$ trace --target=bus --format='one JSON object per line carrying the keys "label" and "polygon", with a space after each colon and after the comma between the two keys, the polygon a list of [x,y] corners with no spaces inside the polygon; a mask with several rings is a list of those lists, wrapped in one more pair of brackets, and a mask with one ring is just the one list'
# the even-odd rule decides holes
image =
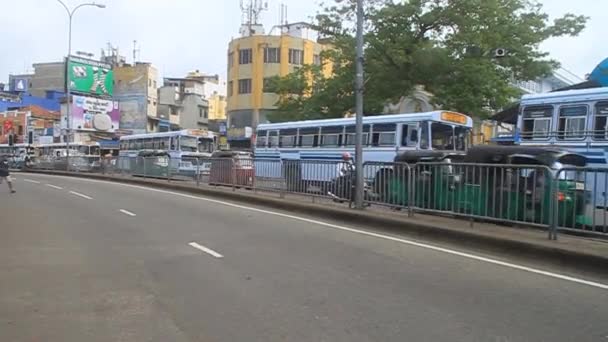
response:
{"label": "bus", "polygon": [[[526,146],[557,146],[587,156],[587,166],[591,168],[608,168],[608,88],[593,88],[589,89],[572,90],[541,94],[524,95],[521,100],[514,137],[515,144]],[[586,190],[591,192],[593,197],[588,206],[588,215],[592,214],[603,219],[608,209],[608,195],[605,190],[607,185],[605,174],[592,172],[585,175]]]}
{"label": "bus", "polygon": [[[435,112],[370,116],[363,117],[363,161],[392,162],[400,151],[410,150],[466,151],[473,123],[471,118],[463,114],[446,111],[435,111]],[[255,146],[255,157],[288,160],[323,160],[340,161],[344,152],[355,154],[355,118],[337,119],[317,120],[258,125]]]}
{"label": "bus", "polygon": [[[53,143],[49,144],[36,144],[32,146],[32,163],[31,167],[36,168],[64,170],[67,166],[68,147],[66,143]],[[97,171],[100,167],[101,151],[99,143],[95,142],[73,142],[69,144],[69,151],[70,169],[77,171]]]}
{"label": "bus", "polygon": [[197,170],[197,159],[205,158],[209,158],[216,148],[217,142],[217,137],[215,133],[207,130],[199,130],[189,129],[185,130],[168,132],[143,134],[124,136],[120,138],[119,167],[124,170],[132,170],[135,161],[142,152],[146,152],[155,151],[159,152],[163,151],[167,153],[170,159],[171,169],[185,175],[194,175]]}
{"label": "bus", "polygon": [[[287,178],[296,179],[298,183],[314,183],[330,181],[338,171],[335,170],[345,151],[354,156],[355,148],[355,118],[317,120],[258,125],[255,142],[256,176],[260,178]],[[463,114],[449,111],[435,111],[422,113],[368,116],[363,118],[363,162],[392,162],[399,153],[408,150],[428,150],[465,152],[469,143],[473,123],[472,118]],[[297,163],[289,163],[290,160],[302,161]],[[366,178],[372,178],[376,175],[365,175]],[[286,166],[290,164],[297,166]]]}

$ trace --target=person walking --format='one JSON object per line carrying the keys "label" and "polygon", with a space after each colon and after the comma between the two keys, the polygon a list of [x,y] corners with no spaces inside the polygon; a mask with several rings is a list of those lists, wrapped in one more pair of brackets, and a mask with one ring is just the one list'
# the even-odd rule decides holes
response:
{"label": "person walking", "polygon": [[8,160],[4,157],[0,157],[0,184],[4,181],[6,181],[8,185],[9,189],[11,193],[15,193],[16,192],[14,189],[11,177],[10,178],[9,165]]}

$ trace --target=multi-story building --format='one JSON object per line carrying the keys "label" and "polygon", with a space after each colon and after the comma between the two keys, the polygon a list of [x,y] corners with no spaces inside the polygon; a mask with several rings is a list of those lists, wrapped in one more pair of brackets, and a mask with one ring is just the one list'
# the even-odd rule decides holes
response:
{"label": "multi-story building", "polygon": [[161,123],[159,130],[164,131],[184,129],[209,129],[209,102],[204,96],[204,92],[205,82],[199,79],[191,78],[165,78],[163,85],[158,91],[158,97],[159,101],[158,108],[157,117]]}
{"label": "multi-story building", "polygon": [[[246,131],[246,127],[255,128],[258,123],[267,122],[267,114],[275,110],[278,98],[276,94],[268,92],[265,88],[265,81],[274,76],[285,76],[303,65],[316,64],[321,65],[321,53],[329,47],[317,41],[317,33],[304,23],[297,23],[280,26],[278,34],[265,34],[262,26],[258,24],[252,25],[247,25],[241,30],[242,36],[229,42],[228,53],[227,114],[230,129],[229,139],[237,139],[239,134]],[[323,68],[325,73],[331,74],[331,65],[325,63]]]}
{"label": "multi-story building", "polygon": [[114,100],[119,102],[120,110],[120,129],[138,133],[155,132],[159,131],[159,120],[157,116],[158,99],[157,86],[158,71],[151,63],[136,62],[134,65],[126,64],[113,67],[114,75]]}
{"label": "multi-story building", "polygon": [[227,106],[226,91],[227,84],[225,80],[220,79],[219,75],[210,75],[201,73],[197,70],[189,73],[186,78],[199,80],[203,82],[203,98],[207,100],[209,104],[209,116],[208,125],[210,130],[214,131],[218,131],[221,124],[226,122],[226,108]]}
{"label": "multi-story building", "polygon": [[65,64],[62,60],[61,62],[38,63],[33,64],[34,70],[33,77],[24,79],[29,79],[30,83],[28,88],[31,95],[37,97],[45,97],[47,92],[50,91],[63,92],[65,88]]}

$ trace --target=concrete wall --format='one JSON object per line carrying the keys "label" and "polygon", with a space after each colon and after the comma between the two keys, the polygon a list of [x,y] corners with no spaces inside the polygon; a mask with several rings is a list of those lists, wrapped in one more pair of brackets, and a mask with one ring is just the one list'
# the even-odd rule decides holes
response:
{"label": "concrete wall", "polygon": [[46,90],[64,91],[65,85],[65,64],[62,62],[56,62],[52,63],[38,63],[33,65],[35,71],[31,81],[30,93],[34,96],[39,97],[46,97]]}
{"label": "concrete wall", "polygon": [[156,118],[158,102],[157,83],[158,71],[150,63],[139,63],[133,66],[129,65],[114,68],[114,77],[115,81],[114,92],[115,99],[120,102],[121,118],[120,124],[122,129],[132,130],[136,133],[144,133],[157,127],[152,123],[148,123],[148,117]]}
{"label": "concrete wall", "polygon": [[179,116],[180,126],[183,129],[195,129],[206,128],[208,124],[208,113],[209,107],[208,102],[197,95],[185,95],[181,103],[181,111]]}

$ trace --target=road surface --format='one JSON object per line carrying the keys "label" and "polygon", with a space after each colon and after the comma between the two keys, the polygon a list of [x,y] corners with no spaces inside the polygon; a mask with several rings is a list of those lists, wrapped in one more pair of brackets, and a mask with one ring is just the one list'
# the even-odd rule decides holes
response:
{"label": "road surface", "polygon": [[487,258],[376,233],[373,227],[344,227],[338,222],[322,222],[252,205],[234,204],[178,193],[106,182],[40,175],[16,174],[17,195],[9,195],[5,184],[0,189],[0,341],[105,341],[498,341],[608,341],[608,281],[561,277],[559,269],[537,269]]}

